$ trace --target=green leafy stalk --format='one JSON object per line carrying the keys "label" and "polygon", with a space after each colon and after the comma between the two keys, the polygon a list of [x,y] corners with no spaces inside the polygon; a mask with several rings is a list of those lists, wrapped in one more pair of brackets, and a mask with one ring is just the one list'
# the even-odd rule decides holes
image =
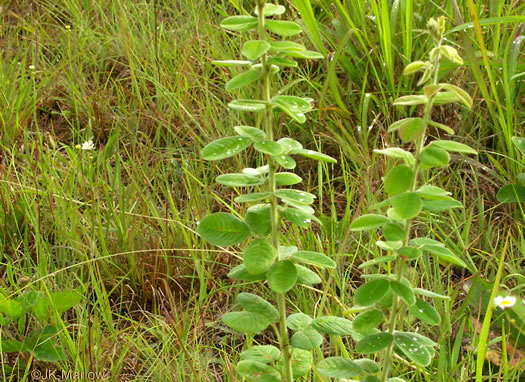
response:
{"label": "green leafy stalk", "polygon": [[[415,147],[414,154],[399,147],[393,147],[374,151],[404,162],[392,168],[384,178],[384,191],[390,197],[376,206],[380,208],[390,206],[385,215],[371,214],[361,216],[351,224],[351,230],[360,231],[381,228],[384,240],[378,240],[375,245],[394,254],[362,264],[368,266],[394,260],[394,277],[389,277],[379,274],[358,289],[355,297],[356,303],[367,309],[354,320],[354,327],[363,337],[356,346],[356,352],[366,354],[384,350],[385,354],[381,374],[381,382],[388,382],[394,351],[421,366],[428,366],[434,357],[435,342],[419,334],[400,331],[397,327],[403,327],[399,313],[405,308],[417,318],[430,325],[438,325],[441,319],[435,308],[424,300],[416,297],[416,291],[404,276],[407,263],[425,255],[435,255],[442,261],[466,268],[465,262],[439,242],[429,238],[413,238],[411,234],[413,221],[420,215],[421,211],[439,212],[462,207],[461,203],[450,197],[450,193],[438,187],[419,181],[420,172],[431,168],[447,166],[450,158],[449,152],[476,154],[475,150],[461,143],[444,140],[436,140],[425,145],[428,124],[452,134],[451,128],[431,120],[432,105],[456,102],[470,107],[472,103],[470,96],[462,89],[454,85],[439,82],[440,61],[445,58],[459,65],[463,62],[453,47],[442,44],[445,27],[444,18],[428,21],[428,28],[434,42],[429,61],[417,61],[409,64],[405,69],[405,75],[421,71],[422,75],[418,85],[424,85],[423,94],[403,96],[397,99],[393,104],[402,106],[424,105],[423,117],[406,118],[391,125],[388,132],[397,132],[403,143],[413,143]],[[386,332],[371,332],[383,317],[380,309],[389,309],[388,319],[385,323]],[[435,298],[445,298],[432,292],[418,289],[417,294]]]}
{"label": "green leafy stalk", "polygon": [[[287,188],[303,181],[298,175],[280,169],[292,170],[297,165],[291,155],[299,155],[318,160],[335,163],[334,159],[322,153],[304,149],[301,143],[289,138],[274,139],[273,124],[273,112],[280,111],[299,124],[306,121],[305,113],[312,110],[311,99],[280,94],[272,95],[272,77],[283,67],[293,67],[297,65],[294,59],[323,58],[319,53],[306,50],[301,44],[287,40],[275,41],[275,36],[289,37],[301,33],[301,26],[293,22],[272,18],[286,11],[283,6],[258,0],[254,12],[257,17],[243,15],[227,17],[221,24],[223,28],[236,32],[256,31],[257,39],[244,42],[241,52],[247,60],[216,61],[216,65],[248,68],[227,82],[225,90],[234,91],[255,82],[258,83],[258,99],[235,99],[228,106],[235,111],[262,114],[262,129],[249,126],[238,126],[234,128],[238,135],[220,138],[206,145],[201,153],[204,159],[217,161],[234,156],[251,146],[264,156],[266,165],[256,169],[246,168],[240,173],[218,175],[216,181],[226,186],[239,188],[261,186],[264,191],[242,194],[234,200],[238,203],[261,203],[249,207],[244,218],[221,212],[208,215],[199,223],[198,234],[213,245],[228,246],[238,244],[252,237],[243,253],[243,263],[229,273],[230,278],[245,281],[265,281],[274,294],[277,307],[257,295],[243,292],[237,296],[237,302],[244,310],[226,313],[221,320],[235,330],[249,334],[261,332],[271,325],[276,331],[280,348],[271,345],[253,346],[248,341],[237,366],[240,375],[250,381],[289,382],[310,373],[313,360],[312,351],[319,347],[322,341],[320,332],[333,334],[333,327],[301,313],[287,317],[286,293],[297,284],[317,284],[321,279],[301,263],[334,269],[335,263],[325,255],[311,251],[300,251],[294,246],[281,247],[281,223],[284,218],[290,223],[306,228],[318,221],[309,205],[313,204],[315,195],[293,188]],[[297,331],[290,340],[287,329]],[[349,321],[342,319],[347,329]],[[358,368],[352,364],[354,372]]]}

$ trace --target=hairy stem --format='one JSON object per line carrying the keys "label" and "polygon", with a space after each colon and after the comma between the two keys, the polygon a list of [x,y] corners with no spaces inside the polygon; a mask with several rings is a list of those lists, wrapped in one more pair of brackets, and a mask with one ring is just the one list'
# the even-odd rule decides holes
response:
{"label": "hairy stem", "polygon": [[[419,155],[423,149],[426,135],[426,128],[422,135],[416,141],[415,160],[412,167],[413,177],[410,192],[414,192],[417,188],[420,169]],[[401,300],[398,296],[394,296],[388,324],[390,334],[394,334],[400,309]],[[393,341],[386,351],[382,369],[381,382],[386,382],[388,379],[393,356],[394,346],[395,345]],[[432,61],[431,85],[438,85],[438,77],[440,58],[439,50]],[[395,264],[395,274],[397,282],[402,280],[405,265],[405,260],[398,255]],[[430,120],[432,107],[435,96],[435,94],[431,94],[428,98],[425,105],[424,114],[424,121]],[[410,233],[412,226],[413,219],[406,220],[404,228],[405,232],[405,238],[403,242],[403,247],[409,246],[410,237]],[[436,42],[436,47],[439,48],[441,44],[441,38]]]}
{"label": "hairy stem", "polygon": [[[279,325],[280,333],[280,346],[283,356],[282,382],[293,382],[293,377],[291,359],[291,352],[289,338],[286,326],[286,295],[281,293],[276,293],[276,297],[280,319]],[[267,159],[269,168],[268,179],[268,191],[272,193],[270,200],[271,208],[271,228],[272,244],[277,254],[277,260],[280,259],[279,249],[280,239],[280,223],[281,217],[278,208],[278,202],[276,196],[272,194],[276,191],[275,175],[278,165],[268,155]],[[273,140],[273,115],[271,103],[271,68],[267,61],[266,54],[262,56],[262,70],[261,74],[262,80],[262,100],[266,103],[266,107],[263,121],[264,129],[267,135],[267,140]],[[258,34],[260,40],[266,41],[266,32],[264,26],[264,1],[258,1]]]}

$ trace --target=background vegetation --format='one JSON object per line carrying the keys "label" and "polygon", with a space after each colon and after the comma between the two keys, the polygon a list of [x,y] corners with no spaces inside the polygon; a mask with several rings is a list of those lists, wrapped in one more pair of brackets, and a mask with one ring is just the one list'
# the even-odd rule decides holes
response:
{"label": "background vegetation", "polygon": [[[235,171],[254,156],[223,161],[212,167],[198,158],[205,141],[230,134],[233,126],[250,121],[232,118],[226,106],[231,99],[222,86],[232,75],[229,69],[212,65],[211,60],[239,57],[239,39],[222,32],[218,25],[224,16],[253,9],[252,1],[232,0],[202,1],[3,0],[0,4],[0,268],[0,293],[13,299],[22,292],[78,290],[84,297],[73,309],[49,319],[62,329],[54,339],[63,345],[70,359],[56,363],[30,362],[28,369],[10,369],[23,354],[2,353],[4,380],[23,380],[32,368],[105,372],[110,380],[236,381],[233,365],[246,340],[221,324],[220,315],[232,309],[236,292],[226,274],[239,260],[240,248],[211,249],[194,233],[198,221],[209,212],[235,210],[234,193],[213,182],[218,174]],[[523,295],[524,204],[499,204],[494,196],[503,184],[515,182],[522,159],[510,139],[524,133],[525,109],[523,43],[525,3],[519,1],[469,0],[434,2],[403,0],[291,0],[285,2],[295,18],[302,18],[307,33],[302,42],[326,55],[324,62],[304,63],[284,80],[318,102],[306,125],[280,124],[283,133],[338,158],[338,166],[314,165],[306,159],[300,166],[306,190],[321,194],[318,210],[324,224],[308,232],[290,232],[286,237],[290,245],[327,252],[338,263],[337,272],[320,274],[328,283],[328,289],[306,288],[289,300],[304,313],[322,312],[351,318],[352,296],[362,277],[357,265],[379,254],[371,235],[350,233],[348,225],[381,197],[380,181],[390,164],[371,150],[391,145],[393,136],[385,130],[407,110],[391,107],[393,99],[411,91],[414,79],[400,76],[405,63],[424,57],[431,43],[422,33],[429,17],[445,15],[448,21],[448,42],[459,49],[467,65],[458,71],[444,65],[442,75],[466,89],[475,98],[472,111],[456,106],[437,107],[433,119],[451,126],[462,140],[481,154],[475,159],[456,158],[451,168],[431,173],[466,208],[459,213],[431,215],[415,228],[435,235],[477,271],[460,271],[428,260],[418,282],[420,286],[452,297],[436,306],[442,315],[441,326],[426,334],[440,344],[439,356],[426,371],[398,362],[394,372],[410,381],[467,381],[474,377],[476,349],[488,290],[503,256],[504,266],[500,289]],[[514,339],[501,343],[502,329],[496,311],[485,376],[517,382],[523,359]],[[331,341],[331,352],[352,357],[352,342]],[[21,334],[43,324],[33,317],[23,324]],[[74,146],[92,138],[96,150],[84,151]],[[3,328],[2,338],[16,335]],[[264,344],[264,334],[253,340]]]}

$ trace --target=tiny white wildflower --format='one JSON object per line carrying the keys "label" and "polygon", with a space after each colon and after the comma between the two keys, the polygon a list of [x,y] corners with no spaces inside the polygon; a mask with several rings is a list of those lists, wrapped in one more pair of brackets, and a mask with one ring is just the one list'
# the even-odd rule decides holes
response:
{"label": "tiny white wildflower", "polygon": [[37,68],[33,65],[29,65],[28,68],[30,70],[34,70]]}
{"label": "tiny white wildflower", "polygon": [[494,302],[495,305],[500,308],[503,309],[509,308],[515,305],[517,298],[509,295],[504,297],[503,296],[499,296],[495,297]]}
{"label": "tiny white wildflower", "polygon": [[88,140],[88,141],[83,142],[81,146],[79,145],[76,146],[76,148],[79,148],[83,150],[94,150],[95,148],[95,147],[92,140]]}

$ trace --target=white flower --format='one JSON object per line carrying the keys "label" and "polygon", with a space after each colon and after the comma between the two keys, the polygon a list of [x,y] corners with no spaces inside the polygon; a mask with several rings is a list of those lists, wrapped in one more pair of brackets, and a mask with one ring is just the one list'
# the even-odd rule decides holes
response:
{"label": "white flower", "polygon": [[95,147],[92,140],[88,140],[84,142],[83,141],[82,145],[78,145],[74,146],[78,149],[87,150],[94,150],[95,148]]}
{"label": "white flower", "polygon": [[33,71],[34,70],[36,69],[34,65],[29,65],[28,69]]}
{"label": "white flower", "polygon": [[494,302],[495,305],[500,308],[503,309],[509,308],[515,305],[517,298],[509,295],[504,297],[503,296],[499,296],[495,297]]}

